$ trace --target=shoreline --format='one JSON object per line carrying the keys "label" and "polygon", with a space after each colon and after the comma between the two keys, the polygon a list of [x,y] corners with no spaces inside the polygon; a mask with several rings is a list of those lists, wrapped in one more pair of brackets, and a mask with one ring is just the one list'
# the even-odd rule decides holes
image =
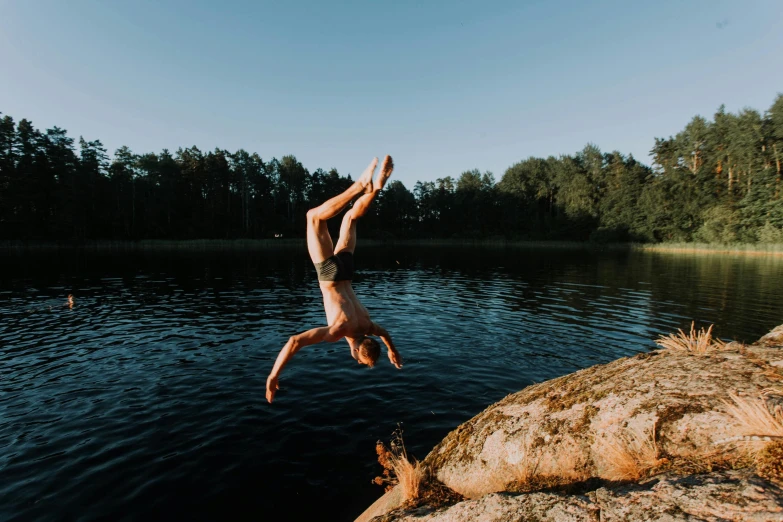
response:
{"label": "shoreline", "polygon": [[[656,244],[634,243],[599,243],[568,241],[535,241],[492,239],[367,239],[361,240],[364,246],[398,246],[453,247],[465,246],[543,250],[637,252],[646,252],[671,254],[768,256],[783,257],[783,244],[758,245],[754,244],[739,244],[735,245],[692,243],[662,243]],[[154,251],[250,251],[274,248],[305,247],[305,238],[271,238],[267,239],[236,239],[224,240],[210,239],[188,240],[151,240],[125,241],[101,240],[69,241],[36,241],[14,240],[0,241],[0,252],[22,254],[27,253],[76,250],[102,252]]]}

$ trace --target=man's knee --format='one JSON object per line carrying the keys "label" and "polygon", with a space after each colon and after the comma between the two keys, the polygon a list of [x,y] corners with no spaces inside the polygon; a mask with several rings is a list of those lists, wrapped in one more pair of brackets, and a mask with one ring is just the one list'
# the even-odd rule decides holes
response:
{"label": "man's knee", "polygon": [[354,209],[351,209],[344,215],[343,222],[347,224],[347,225],[351,225],[352,223],[358,219],[358,217],[357,217]]}
{"label": "man's knee", "polygon": [[311,208],[313,209],[308,210],[306,215],[308,223],[317,224],[321,221],[318,210],[315,208]]}

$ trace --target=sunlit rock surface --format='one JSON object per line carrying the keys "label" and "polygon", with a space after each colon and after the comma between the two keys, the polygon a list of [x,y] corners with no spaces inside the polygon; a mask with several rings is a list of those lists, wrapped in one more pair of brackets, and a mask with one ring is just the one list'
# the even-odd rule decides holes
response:
{"label": "sunlit rock surface", "polygon": [[[750,346],[732,343],[700,355],[680,351],[662,350],[618,360],[528,387],[499,401],[449,434],[423,461],[434,477],[469,500],[435,510],[425,505],[405,512],[397,489],[381,498],[357,520],[386,520],[600,520],[709,520],[783,520],[783,497],[780,486],[754,475],[752,468],[710,473],[677,463],[697,463],[729,454],[747,430],[730,410],[734,396],[766,401],[771,411],[783,396],[783,325]],[[580,485],[581,495],[534,491],[569,484]],[[663,476],[648,478],[653,471],[661,469]]]}

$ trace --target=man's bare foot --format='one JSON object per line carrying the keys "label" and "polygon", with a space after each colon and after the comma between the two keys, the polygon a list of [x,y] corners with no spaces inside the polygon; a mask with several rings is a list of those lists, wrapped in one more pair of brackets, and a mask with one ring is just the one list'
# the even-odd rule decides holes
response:
{"label": "man's bare foot", "polygon": [[373,185],[373,176],[378,163],[378,159],[377,157],[372,160],[368,166],[356,181],[364,188],[366,193],[372,191]]}
{"label": "man's bare foot", "polygon": [[379,191],[385,186],[386,182],[391,175],[393,171],[394,165],[391,156],[387,155],[384,158],[379,174],[373,185],[373,191]]}

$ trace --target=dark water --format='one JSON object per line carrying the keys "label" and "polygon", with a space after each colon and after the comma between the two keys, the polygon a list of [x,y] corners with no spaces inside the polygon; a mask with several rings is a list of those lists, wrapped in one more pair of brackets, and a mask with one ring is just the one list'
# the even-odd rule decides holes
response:
{"label": "dark water", "polygon": [[[379,472],[373,448],[402,422],[408,451],[421,458],[452,429],[498,399],[529,384],[653,348],[652,339],[691,324],[716,323],[719,336],[751,342],[783,321],[783,260],[772,258],[698,257],[657,254],[611,254],[490,249],[359,248],[355,289],[375,319],[392,333],[406,362],[401,372],[384,361],[372,370],[357,365],[344,342],[305,348],[284,371],[276,404],[266,405],[263,387],[274,358],[288,335],[323,323],[324,316],[314,272],[303,248],[224,254],[58,254],[22,258],[4,254],[0,261],[0,520],[153,519],[351,520],[382,493],[370,480]],[[75,295],[75,307],[63,306],[68,292]]]}

